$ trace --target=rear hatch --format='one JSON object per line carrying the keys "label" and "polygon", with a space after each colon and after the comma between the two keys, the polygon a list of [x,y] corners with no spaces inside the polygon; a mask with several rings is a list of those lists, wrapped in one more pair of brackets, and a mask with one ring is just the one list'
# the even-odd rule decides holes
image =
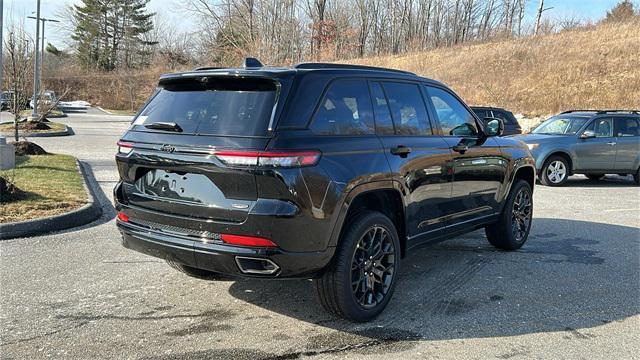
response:
{"label": "rear hatch", "polygon": [[253,77],[201,76],[199,77],[175,78],[160,82],[159,88],[134,121],[130,129],[121,140],[117,159],[119,171],[124,183],[122,189],[122,200],[129,205],[161,213],[211,221],[234,222],[243,222],[257,196],[255,175],[251,170],[226,166],[223,157],[212,155],[220,151],[249,150],[261,151],[265,149],[270,139],[270,128],[277,111],[278,98],[281,93],[281,83],[273,79]]}

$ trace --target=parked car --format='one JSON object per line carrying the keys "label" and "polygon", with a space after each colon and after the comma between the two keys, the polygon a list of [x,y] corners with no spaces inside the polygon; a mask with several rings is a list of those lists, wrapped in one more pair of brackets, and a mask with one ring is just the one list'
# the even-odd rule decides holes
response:
{"label": "parked car", "polygon": [[640,116],[638,111],[608,110],[604,111],[588,110],[572,110],[553,116],[534,129],[530,134],[513,137],[526,142],[536,161],[540,182],[545,185],[556,186],[564,184],[569,176],[575,174],[584,174],[590,179],[597,180],[602,178],[607,174],[633,175],[636,184],[640,185]]}
{"label": "parked car", "polygon": [[167,260],[171,266],[188,275],[210,279],[230,275],[263,278],[313,278],[322,305],[336,315],[356,321],[367,321],[378,315],[389,302],[397,281],[400,260],[416,248],[484,227],[489,242],[500,249],[516,250],[526,242],[532,222],[532,194],[535,176],[534,162],[524,142],[500,137],[501,125],[499,119],[484,125],[454,92],[441,83],[403,71],[352,65],[307,63],[288,68],[265,68],[254,58],[244,68],[199,70],[161,76],[157,89],[118,144],[117,163],[120,179],[114,190],[117,222],[125,247]]}
{"label": "parked car", "polygon": [[522,134],[522,129],[520,125],[515,117],[512,112],[501,108],[491,107],[486,107],[472,106],[471,108],[480,119],[491,118],[496,118],[501,119],[504,125],[504,129],[503,136],[518,134]]}
{"label": "parked car", "polygon": [[[49,106],[57,102],[57,98],[55,92],[51,90],[44,90],[40,95],[38,99],[39,105]],[[33,109],[34,105],[34,97],[32,96],[28,106],[32,109]]]}
{"label": "parked car", "polygon": [[0,97],[0,111],[3,111],[9,109],[11,105],[12,93],[13,92],[7,91],[2,91]]}

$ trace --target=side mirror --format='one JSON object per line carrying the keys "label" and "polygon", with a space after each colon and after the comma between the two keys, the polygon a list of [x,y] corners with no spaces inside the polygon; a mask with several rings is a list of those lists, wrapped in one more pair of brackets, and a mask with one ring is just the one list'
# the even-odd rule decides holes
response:
{"label": "side mirror", "polygon": [[581,139],[586,139],[595,138],[596,136],[595,132],[592,130],[585,130],[580,136]]}
{"label": "side mirror", "polygon": [[489,137],[494,136],[500,136],[503,134],[504,130],[504,124],[502,120],[497,118],[494,118],[488,117],[483,119],[485,131],[485,135]]}

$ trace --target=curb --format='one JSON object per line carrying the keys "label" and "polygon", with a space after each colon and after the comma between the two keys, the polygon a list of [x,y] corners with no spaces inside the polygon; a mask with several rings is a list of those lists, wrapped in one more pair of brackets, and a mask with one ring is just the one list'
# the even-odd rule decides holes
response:
{"label": "curb", "polygon": [[94,107],[97,109],[107,114],[111,115],[115,115],[115,114],[102,108],[103,107],[96,106],[98,107]]}
{"label": "curb", "polygon": [[88,177],[83,163],[78,160],[76,160],[84,181],[84,187],[88,198],[88,202],[80,208],[66,213],[44,218],[12,223],[0,224],[0,240],[31,236],[63,230],[87,224],[96,220],[102,215],[102,209],[101,205],[96,199],[93,188],[90,186]]}
{"label": "curb", "polygon": [[[44,133],[36,133],[20,132],[19,135],[21,137],[46,137],[65,136],[72,135],[74,134],[72,129],[66,125],[64,125],[65,129],[65,130],[61,131]],[[0,135],[7,137],[13,136],[15,134],[12,132],[0,132]]]}

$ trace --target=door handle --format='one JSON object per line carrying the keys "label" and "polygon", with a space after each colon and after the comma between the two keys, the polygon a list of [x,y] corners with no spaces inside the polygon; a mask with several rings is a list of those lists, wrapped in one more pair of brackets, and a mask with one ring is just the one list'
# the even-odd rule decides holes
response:
{"label": "door handle", "polygon": [[611,146],[615,146],[616,144],[616,142],[608,142],[607,144]]}
{"label": "door handle", "polygon": [[403,145],[397,145],[399,146],[390,149],[391,154],[400,156],[401,157],[407,157],[408,154],[412,152],[411,148],[407,147]]}
{"label": "door handle", "polygon": [[463,144],[458,144],[450,148],[452,149],[452,150],[462,154],[463,153],[467,151],[469,149],[467,145]]}

